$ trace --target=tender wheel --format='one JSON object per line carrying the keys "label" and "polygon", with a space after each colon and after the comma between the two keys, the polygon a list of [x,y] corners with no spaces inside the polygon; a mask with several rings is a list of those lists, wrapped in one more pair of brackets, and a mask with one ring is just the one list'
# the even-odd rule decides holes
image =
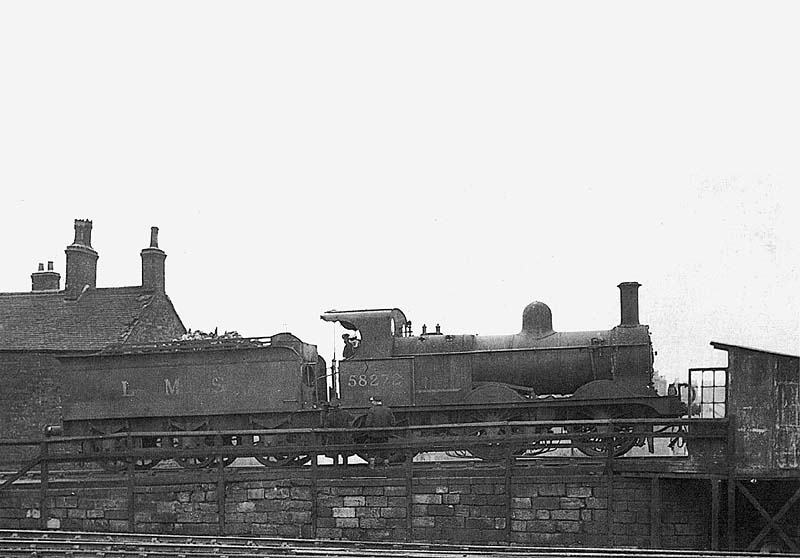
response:
{"label": "tender wheel", "polygon": [[[128,438],[115,438],[104,440],[93,440],[82,443],[84,452],[92,454],[98,454],[122,452],[128,449]],[[97,460],[98,465],[106,471],[114,473],[119,473],[128,469],[129,460],[123,459],[101,458]],[[144,438],[133,438],[134,447],[139,448],[150,448],[161,447],[161,439],[152,437]],[[161,461],[158,459],[153,459],[137,458],[135,462],[135,468],[138,470],[146,470],[154,467]],[[93,434],[105,435],[110,434],[93,427]],[[113,433],[120,433],[128,431],[123,428]]]}
{"label": "tender wheel", "polygon": [[[134,444],[135,442],[137,448],[161,448],[163,444],[163,440],[159,437],[145,437],[143,438],[136,438]],[[138,458],[135,467],[141,470],[146,470],[151,469],[160,463],[161,459],[152,458],[148,459],[144,458]]]}
{"label": "tender wheel", "polygon": [[[188,457],[180,457],[174,459],[182,467],[189,469],[198,469],[207,467],[216,461],[211,449],[214,445],[213,438],[208,436],[185,436],[177,435],[171,438],[172,447],[178,449],[189,450],[203,448],[208,448],[208,455]],[[173,429],[186,432],[195,431],[207,430],[207,423],[193,424],[185,422],[173,422]]]}
{"label": "tender wheel", "polygon": [[[264,466],[272,467],[289,466],[298,466],[306,464],[311,460],[311,456],[303,453],[291,453],[289,454],[272,454],[260,456],[256,454],[255,459]],[[295,435],[262,435],[253,437],[253,444],[257,446],[268,447],[298,445],[302,442],[301,438]]]}
{"label": "tender wheel", "polygon": [[103,470],[113,473],[119,473],[125,471],[128,465],[127,460],[100,457],[104,454],[125,451],[126,447],[125,439],[119,438],[104,440],[94,440],[83,442],[83,451],[88,454],[98,455],[96,462]]}
{"label": "tender wheel", "polygon": [[[223,439],[223,446],[240,446],[242,443],[240,436],[230,436]],[[222,457],[222,463],[223,467],[229,466],[236,461],[237,457],[233,456]]]}

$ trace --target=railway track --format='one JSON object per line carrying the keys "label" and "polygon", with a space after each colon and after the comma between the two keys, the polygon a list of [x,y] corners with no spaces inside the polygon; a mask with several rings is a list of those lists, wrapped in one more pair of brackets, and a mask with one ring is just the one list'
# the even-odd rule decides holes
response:
{"label": "railway track", "polygon": [[356,542],[346,541],[164,535],[88,533],[16,530],[0,530],[0,555],[6,558],[226,558],[274,557],[313,558],[339,557],[350,558],[485,558],[493,557],[576,558],[631,558],[635,557],[656,558],[739,557],[758,556],[752,553],[671,550],[566,548],[556,548],[379,542]]}

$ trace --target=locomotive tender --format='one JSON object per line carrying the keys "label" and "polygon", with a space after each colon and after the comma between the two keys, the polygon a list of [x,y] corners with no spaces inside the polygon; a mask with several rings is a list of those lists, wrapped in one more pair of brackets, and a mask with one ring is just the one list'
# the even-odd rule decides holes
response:
{"label": "locomotive tender", "polygon": [[[412,335],[410,324],[400,309],[332,311],[320,315],[322,320],[338,323],[357,334],[358,344],[330,373],[314,347],[287,333],[265,338],[194,342],[190,341],[112,348],[95,355],[64,358],[64,433],[70,435],[105,434],[124,431],[175,431],[310,428],[324,426],[327,404],[334,398],[352,416],[355,429],[362,424],[372,398],[382,398],[392,409],[399,425],[425,425],[539,420],[550,421],[610,418],[678,417],[685,409],[676,396],[658,396],[652,386],[653,354],[648,327],[638,323],[638,283],[621,283],[620,287],[621,323],[612,329],[575,332],[553,332],[551,310],[542,302],[533,302],[524,309],[520,333],[500,336],[450,335],[439,332]],[[576,445],[586,454],[601,455],[609,450],[604,441],[588,439]],[[286,440],[268,436],[225,440],[230,444],[283,444]],[[306,456],[297,454],[259,458],[263,464],[302,463]],[[204,438],[176,438],[172,440],[145,440],[144,446],[185,445]],[[477,446],[471,454],[482,459],[497,459],[497,449]],[[612,448],[615,455],[626,453],[638,440],[628,438]],[[209,465],[212,458],[180,462],[187,467]],[[504,429],[487,430],[476,427],[475,436],[502,434]],[[544,446],[525,450],[536,454],[553,449]],[[580,434],[591,433],[591,425],[577,428]]]}

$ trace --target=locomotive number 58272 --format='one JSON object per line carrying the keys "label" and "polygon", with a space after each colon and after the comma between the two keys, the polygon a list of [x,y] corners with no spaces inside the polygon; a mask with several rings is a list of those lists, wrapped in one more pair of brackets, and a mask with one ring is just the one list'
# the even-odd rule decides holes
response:
{"label": "locomotive number 58272", "polygon": [[398,373],[391,374],[385,373],[378,374],[375,373],[371,374],[349,374],[347,385],[350,387],[362,387],[395,386],[402,386],[402,375]]}

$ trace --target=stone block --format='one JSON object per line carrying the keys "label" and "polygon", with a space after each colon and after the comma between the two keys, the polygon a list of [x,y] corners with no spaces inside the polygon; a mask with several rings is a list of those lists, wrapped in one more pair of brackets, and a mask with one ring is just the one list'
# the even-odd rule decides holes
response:
{"label": "stone block", "polygon": [[465,521],[465,527],[469,529],[494,529],[494,520],[491,518],[467,518]]}
{"label": "stone block", "polygon": [[587,498],[592,496],[592,487],[588,486],[576,485],[566,485],[566,497],[583,498]]}
{"label": "stone block", "polygon": [[389,497],[394,496],[406,496],[406,486],[386,486],[383,490],[385,496]]}
{"label": "stone block", "polygon": [[344,496],[344,507],[352,507],[365,506],[366,502],[364,496]]}
{"label": "stone block", "polygon": [[591,497],[586,499],[585,504],[587,508],[594,509],[605,509],[607,505],[606,499],[604,498]]}
{"label": "stone block", "polygon": [[417,527],[422,528],[429,527],[431,528],[435,526],[435,518],[431,517],[412,517],[412,527]]}
{"label": "stone block", "polygon": [[455,507],[452,505],[439,504],[441,505],[434,504],[428,506],[427,513],[433,516],[455,516]]}
{"label": "stone block", "polygon": [[412,501],[417,504],[442,504],[442,496],[439,494],[414,494],[412,497]]}
{"label": "stone block", "polygon": [[531,497],[516,497],[511,499],[512,508],[521,509],[531,509]]}
{"label": "stone block", "polygon": [[380,508],[361,507],[355,509],[356,513],[356,517],[363,518],[376,518],[380,517]]}
{"label": "stone block", "polygon": [[540,496],[566,496],[566,485],[563,483],[549,483],[547,484],[542,484],[538,485],[538,492]]}
{"label": "stone block", "polygon": [[356,512],[355,508],[351,507],[336,507],[332,509],[333,517],[338,518],[356,518]]}
{"label": "stone block", "polygon": [[342,530],[337,528],[317,528],[316,533],[316,538],[327,539],[340,539],[342,536]]}
{"label": "stone block", "polygon": [[457,493],[455,494],[442,494],[442,500],[443,504],[454,505],[460,503],[462,495]]}
{"label": "stone block", "polygon": [[527,527],[530,532],[539,533],[556,533],[556,522],[552,521],[533,520],[527,522]]}
{"label": "stone block", "polygon": [[559,521],[556,523],[558,532],[569,533],[579,533],[581,530],[581,524],[577,521]]}
{"label": "stone block", "polygon": [[405,518],[407,515],[407,511],[405,508],[401,508],[380,508],[379,512],[381,517],[386,518]]}
{"label": "stone block", "polygon": [[331,494],[341,496],[354,496],[363,494],[363,488],[360,486],[335,486],[331,488]]}
{"label": "stone block", "polygon": [[555,510],[560,509],[560,498],[552,496],[550,497],[539,496],[531,499],[532,504],[532,508],[537,509],[544,509]]}
{"label": "stone block", "polygon": [[560,497],[559,508],[567,510],[573,510],[583,508],[585,507],[585,503],[584,499],[572,497]]}
{"label": "stone block", "polygon": [[379,518],[369,517],[359,518],[359,526],[363,529],[381,529],[386,527],[385,520]]}
{"label": "stone block", "polygon": [[236,512],[243,513],[252,512],[256,510],[256,505],[254,502],[246,501],[240,503],[236,505]]}
{"label": "stone block", "polygon": [[246,491],[247,499],[252,500],[259,500],[264,498],[264,492],[265,492],[263,488],[257,488],[253,489],[249,489]]}

